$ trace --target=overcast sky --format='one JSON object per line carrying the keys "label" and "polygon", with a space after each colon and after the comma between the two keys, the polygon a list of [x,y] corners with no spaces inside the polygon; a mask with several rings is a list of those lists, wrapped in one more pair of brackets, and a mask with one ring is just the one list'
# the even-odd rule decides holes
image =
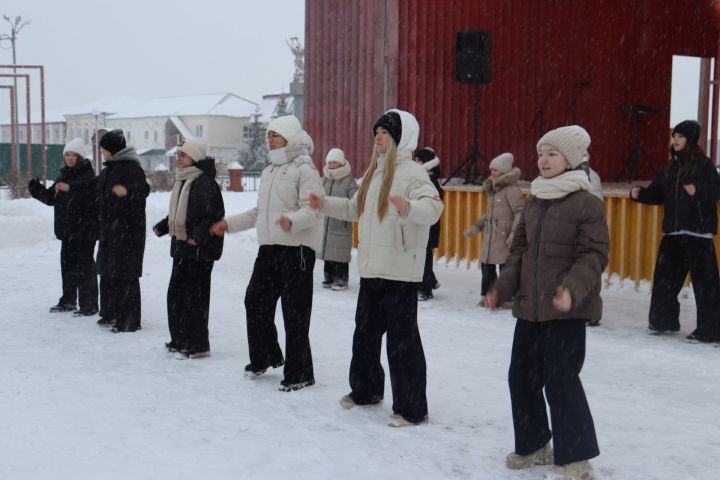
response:
{"label": "overcast sky", "polygon": [[[288,91],[294,68],[294,58],[285,40],[296,36],[304,43],[304,0],[126,0],[110,2],[91,0],[1,0],[0,13],[14,18],[17,14],[32,22],[20,32],[16,45],[18,64],[43,64],[46,68],[46,103],[49,108],[83,105],[103,96],[132,96],[142,98],[162,96],[231,92],[256,102],[265,94]],[[676,57],[670,125],[697,116],[698,60]],[[11,49],[0,49],[0,63],[12,63]],[[9,34],[10,25],[0,18],[0,33]]]}
{"label": "overcast sky", "polygon": [[[160,96],[231,92],[257,102],[264,94],[288,91],[294,70],[294,58],[285,40],[297,36],[304,43],[304,0],[131,0],[111,1],[83,0],[0,0],[0,13],[13,18],[18,15],[32,22],[18,34],[16,46],[18,64],[43,64],[46,69],[46,104],[48,108],[82,105],[100,97],[126,95],[144,98]],[[3,41],[0,57],[2,64],[12,63],[12,52]],[[0,33],[10,34],[10,24],[0,17]]]}

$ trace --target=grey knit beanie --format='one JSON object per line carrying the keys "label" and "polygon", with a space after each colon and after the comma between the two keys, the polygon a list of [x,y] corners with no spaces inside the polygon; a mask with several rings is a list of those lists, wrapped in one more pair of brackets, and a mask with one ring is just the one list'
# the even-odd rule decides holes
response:
{"label": "grey knit beanie", "polygon": [[513,166],[514,156],[510,153],[503,153],[493,159],[490,163],[489,168],[497,170],[504,174],[510,172]]}
{"label": "grey knit beanie", "polygon": [[541,145],[548,144],[553,146],[559,150],[567,160],[573,170],[576,168],[584,161],[584,157],[591,142],[590,136],[585,129],[577,125],[572,125],[558,128],[547,132],[537,143],[538,150]]}

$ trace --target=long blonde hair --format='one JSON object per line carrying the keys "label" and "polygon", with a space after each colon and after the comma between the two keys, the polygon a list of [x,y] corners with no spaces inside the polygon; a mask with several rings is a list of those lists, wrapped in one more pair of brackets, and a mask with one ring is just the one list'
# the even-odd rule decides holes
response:
{"label": "long blonde hair", "polygon": [[[381,186],[378,195],[378,203],[377,214],[381,222],[388,211],[388,198],[394,177],[397,152],[397,146],[394,140],[388,134],[388,147],[385,156],[385,167],[383,173]],[[358,217],[363,214],[367,193],[374,173],[377,167],[377,160],[379,155],[376,147],[374,147],[370,164],[363,176],[363,179],[358,191],[358,203],[357,201]]]}

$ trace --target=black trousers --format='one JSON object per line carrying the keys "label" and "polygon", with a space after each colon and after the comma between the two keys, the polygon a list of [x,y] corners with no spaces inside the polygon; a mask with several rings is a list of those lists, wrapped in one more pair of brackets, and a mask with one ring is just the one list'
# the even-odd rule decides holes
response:
{"label": "black trousers", "polygon": [[419,422],[426,418],[428,413],[426,390],[426,363],[417,321],[417,283],[371,278],[361,278],[357,305],[349,379],[351,390],[350,395],[357,404],[371,404],[380,401],[384,395],[385,374],[380,361],[383,334],[387,331],[387,353],[393,397],[393,411],[411,422]]}
{"label": "black trousers", "polygon": [[491,264],[481,263],[481,273],[482,277],[481,284],[481,296],[485,296],[491,289],[498,277],[498,274],[496,270],[496,266],[499,267],[500,274],[504,268],[505,264]]}
{"label": "black trousers", "polygon": [[95,241],[70,241],[62,240],[61,245],[61,264],[62,286],[63,293],[58,303],[73,306],[78,301],[80,310],[85,313],[92,313],[98,311],[98,285],[97,274],[94,257]]}
{"label": "black trousers", "polygon": [[434,286],[437,282],[436,276],[433,271],[433,264],[434,260],[433,249],[428,247],[426,250],[426,254],[425,258],[423,278],[419,288],[419,291],[426,294],[431,294]]}
{"label": "black trousers", "polygon": [[[509,381],[515,438],[515,452],[522,455],[531,453],[541,448],[553,437],[554,462],[557,466],[592,458],[600,454],[592,417],[579,376],[585,358],[585,320],[574,320],[568,319],[534,322],[518,319],[515,328],[509,372]],[[543,386],[549,407],[552,424],[552,436],[548,423]]]}
{"label": "black trousers", "polygon": [[109,277],[101,274],[100,279],[100,294],[101,310],[100,314],[104,319],[114,320],[114,324],[122,331],[134,331],[141,327],[141,297],[139,279],[138,277]]}
{"label": "black trousers", "polygon": [[245,302],[250,362],[254,369],[260,369],[282,362],[283,356],[278,342],[274,316],[278,299],[280,298],[286,336],[286,357],[284,371],[284,380],[289,383],[298,383],[314,379],[313,365],[309,339],[309,331],[312,305],[313,283],[313,270],[315,262],[315,253],[311,248],[303,246],[262,245],[259,249],[251,278],[246,291]]}
{"label": "black trousers", "polygon": [[211,274],[215,262],[183,258],[174,258],[171,276],[167,294],[168,323],[171,340],[171,346],[179,350],[186,350],[191,353],[210,351],[208,326],[211,283]]}
{"label": "black trousers", "polygon": [[324,263],[324,279],[326,283],[342,283],[347,284],[349,276],[349,264],[344,262],[326,261]]}
{"label": "black trousers", "polygon": [[713,240],[684,235],[665,235],[661,240],[655,267],[649,316],[649,324],[659,330],[678,330],[680,326],[679,321],[680,306],[677,297],[681,290],[688,272],[690,272],[697,310],[697,328],[693,334],[702,341],[720,341],[720,279]]}

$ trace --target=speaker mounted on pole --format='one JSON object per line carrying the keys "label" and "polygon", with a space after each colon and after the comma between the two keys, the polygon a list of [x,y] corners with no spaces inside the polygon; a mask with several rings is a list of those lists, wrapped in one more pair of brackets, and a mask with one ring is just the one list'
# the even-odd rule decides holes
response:
{"label": "speaker mounted on pole", "polygon": [[476,84],[482,84],[491,82],[491,58],[492,36],[490,31],[480,30],[473,30],[471,31],[462,31],[457,33],[456,42],[456,64],[455,77],[456,81],[463,83]]}

